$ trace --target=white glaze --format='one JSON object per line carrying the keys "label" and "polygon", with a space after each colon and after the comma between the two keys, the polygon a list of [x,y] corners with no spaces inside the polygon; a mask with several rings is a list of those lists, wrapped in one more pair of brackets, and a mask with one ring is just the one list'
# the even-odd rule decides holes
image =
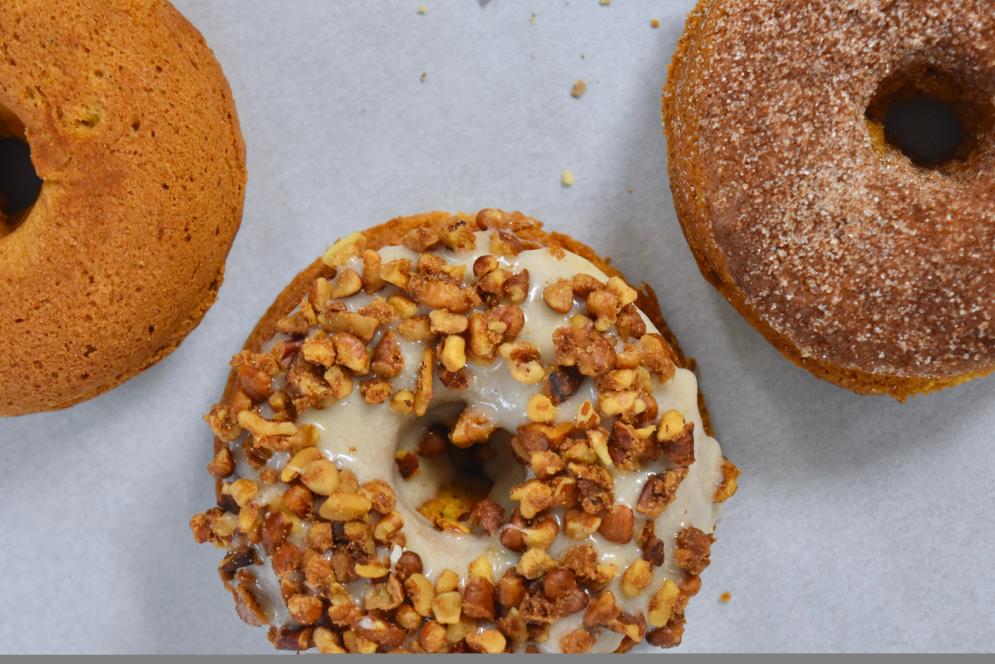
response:
{"label": "white glaze", "polygon": [[[504,360],[499,357],[490,365],[468,364],[470,383],[467,389],[452,392],[435,379],[430,412],[418,422],[414,416],[398,414],[386,405],[367,405],[357,393],[324,409],[312,409],[300,415],[299,422],[314,424],[321,433],[319,448],[341,467],[353,470],[361,482],[386,478],[396,489],[408,548],[420,553],[427,577],[434,578],[445,568],[464,575],[470,562],[487,552],[497,578],[518,559],[493,537],[438,531],[415,510],[435,494],[435,488],[452,480],[450,467],[421,458],[421,470],[405,482],[396,471],[395,456],[397,447],[412,449],[426,426],[443,411],[459,411],[461,404],[472,404],[503,429],[513,432],[527,421],[524,404],[539,388],[514,381]],[[656,520],[656,534],[665,544],[665,561],[670,561],[676,533],[689,524],[711,534],[720,509],[713,498],[721,477],[721,454],[717,441],[705,434],[697,404],[697,381],[692,372],[678,368],[675,377],[653,390],[661,412],[674,408],[694,423],[695,459],[674,500]],[[553,362],[553,331],[565,325],[573,313],[557,314],[542,301],[542,290],[549,282],[584,272],[605,282],[608,277],[586,259],[568,252],[557,258],[548,249],[537,249],[500,260],[511,271],[530,270],[530,293],[521,307],[527,321],[518,339],[537,345],[545,364]],[[649,591],[633,599],[625,598],[620,589],[621,572],[641,554],[634,541],[624,545],[612,544],[596,534],[590,538],[604,561],[616,563],[620,572],[610,586],[624,610],[645,612],[649,595],[667,578],[678,581],[683,575],[668,563],[656,570]],[[615,501],[634,506],[647,475],[664,469],[655,463],[635,473],[615,472]],[[413,387],[423,344],[400,340],[405,368],[394,384],[400,387]],[[508,506],[507,487],[526,478],[527,469],[509,461],[507,472],[499,473],[492,497]],[[478,232],[475,251],[443,254],[447,262],[465,264],[469,275],[476,257],[489,253],[489,236]],[[583,389],[559,406],[557,420],[572,419],[584,399],[594,400],[593,380],[585,380]],[[558,652],[560,638],[583,614],[578,614],[555,623],[551,636],[540,648]],[[396,245],[379,250],[384,263],[401,257],[417,261],[417,253]],[[602,629],[594,651],[611,652],[622,637]],[[560,536],[549,552],[554,558],[579,542]],[[371,300],[362,294],[346,300],[353,311]],[[362,273],[362,262],[354,258],[347,266]],[[644,315],[649,332],[658,331]],[[379,296],[387,296],[392,287],[388,286]]]}

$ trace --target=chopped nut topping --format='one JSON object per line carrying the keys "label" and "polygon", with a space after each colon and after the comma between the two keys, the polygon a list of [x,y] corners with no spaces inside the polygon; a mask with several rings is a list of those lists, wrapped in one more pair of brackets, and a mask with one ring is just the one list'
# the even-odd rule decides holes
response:
{"label": "chopped nut topping", "polygon": [[431,250],[437,246],[440,240],[438,232],[436,229],[426,226],[418,226],[408,231],[402,238],[402,244],[413,251],[420,253]]}
{"label": "chopped nut topping", "polygon": [[435,590],[432,584],[425,576],[420,573],[415,573],[410,575],[404,583],[404,587],[415,611],[420,615],[426,617],[432,615],[432,609],[435,596]]}
{"label": "chopped nut topping", "polygon": [[557,364],[567,366],[577,366],[581,374],[588,376],[598,376],[607,372],[614,368],[616,359],[613,347],[605,338],[596,332],[571,327],[567,328],[560,327],[554,333],[553,338]]}
{"label": "chopped nut topping", "polygon": [[440,623],[433,621],[429,621],[424,624],[419,632],[418,643],[425,652],[432,653],[444,652],[448,647],[448,643],[446,629]]}
{"label": "chopped nut topping", "polygon": [[440,356],[440,360],[448,372],[456,372],[463,368],[466,363],[465,342],[464,337],[453,335],[445,338]]}
{"label": "chopped nut topping", "polygon": [[332,338],[335,350],[335,362],[349,369],[359,376],[368,373],[370,366],[370,357],[364,342],[354,335],[347,332],[335,332]]}
{"label": "chopped nut topping", "polygon": [[443,625],[455,624],[459,622],[462,608],[462,598],[459,592],[453,591],[448,591],[437,595],[432,603],[432,610],[436,621]]}
{"label": "chopped nut topping", "polygon": [[[335,279],[330,285],[328,296],[336,299],[345,298],[353,295],[362,289],[363,285],[361,276],[354,270],[348,268],[340,271],[337,275]],[[324,301],[327,302],[327,296]]]}
{"label": "chopped nut topping", "polygon": [[323,496],[329,496],[338,488],[339,480],[339,474],[338,469],[332,461],[322,458],[318,458],[305,466],[302,470],[300,476],[302,483],[313,493]]}
{"label": "chopped nut topping", "polygon": [[599,516],[575,509],[569,509],[564,516],[564,531],[568,537],[575,539],[585,539],[600,529],[601,519]]}
{"label": "chopped nut topping", "polygon": [[270,436],[290,436],[298,433],[298,427],[292,422],[279,422],[267,420],[262,417],[258,414],[252,411],[243,411],[238,414],[238,422],[240,426],[247,430],[255,436],[260,438]]}
{"label": "chopped nut topping", "polygon": [[671,619],[674,607],[679,595],[679,590],[676,584],[668,578],[658,591],[654,594],[649,603],[647,619],[650,625],[654,627],[664,627]]}
{"label": "chopped nut topping", "polygon": [[487,415],[468,407],[461,413],[450,434],[450,440],[456,447],[465,448],[486,441],[497,428],[495,423],[491,421]]}
{"label": "chopped nut topping", "polygon": [[307,625],[313,624],[319,620],[323,612],[323,604],[320,598],[306,595],[293,595],[287,599],[287,606],[291,616],[295,622]]}
{"label": "chopped nut topping", "polygon": [[495,588],[493,583],[488,577],[476,576],[468,580],[463,592],[462,608],[463,614],[470,618],[478,619],[491,620],[495,619]]}
{"label": "chopped nut topping", "polygon": [[534,518],[538,513],[550,507],[552,503],[552,491],[548,485],[538,480],[531,480],[514,486],[510,490],[510,498],[514,501],[519,502],[521,514],[526,519]]}
{"label": "chopped nut topping", "polygon": [[642,559],[637,559],[627,568],[623,574],[621,582],[621,589],[624,596],[632,598],[637,596],[651,584],[653,571],[650,563]]}
{"label": "chopped nut topping", "polygon": [[324,317],[323,326],[328,332],[335,333],[343,332],[348,333],[359,339],[364,345],[371,340],[380,324],[379,319],[354,312],[344,311],[329,312]]}
{"label": "chopped nut topping", "polygon": [[602,517],[602,521],[598,531],[606,539],[612,542],[621,543],[625,543],[631,540],[633,532],[633,514],[630,507],[620,504],[616,504],[606,513]]}
{"label": "chopped nut topping", "polygon": [[543,394],[533,394],[529,399],[526,406],[526,414],[529,419],[535,422],[551,422],[556,418],[557,408],[548,397]]}
{"label": "chopped nut topping", "polygon": [[378,379],[374,379],[360,384],[360,393],[365,403],[372,404],[379,404],[383,403],[390,398],[392,389],[390,383],[386,381]]}
{"label": "chopped nut topping", "polygon": [[713,541],[713,537],[692,526],[687,526],[677,534],[676,547],[673,553],[673,564],[691,574],[698,575],[709,565],[710,547]]}
{"label": "chopped nut topping", "polygon": [[442,226],[439,231],[439,238],[443,245],[454,251],[468,251],[475,248],[475,239],[474,230],[466,221],[455,218]]}
{"label": "chopped nut topping", "polygon": [[653,333],[643,335],[639,341],[639,349],[642,363],[655,377],[664,382],[672,378],[676,370],[676,356],[666,341],[661,335]]}
{"label": "chopped nut topping", "polygon": [[555,312],[561,314],[567,314],[573,307],[574,303],[572,286],[570,281],[565,279],[559,279],[545,286],[543,293],[543,298],[546,304]]}
{"label": "chopped nut topping", "polygon": [[649,476],[644,485],[637,502],[636,510],[641,513],[654,518],[660,515],[676,496],[677,488],[689,472],[686,466],[668,470],[661,474],[654,474]]}
{"label": "chopped nut topping", "polygon": [[551,558],[544,549],[536,548],[530,548],[525,551],[520,558],[516,566],[516,571],[525,578],[530,580],[539,578],[546,572],[556,566],[556,561]]}
{"label": "chopped nut topping", "polygon": [[357,232],[349,235],[338,240],[322,254],[321,261],[330,267],[338,267],[346,262],[350,258],[361,255],[366,245],[366,237],[361,233]]}
{"label": "chopped nut topping", "polygon": [[217,479],[223,479],[229,476],[234,472],[235,466],[233,458],[229,450],[226,446],[222,446],[218,450],[207,467],[209,473]]}
{"label": "chopped nut topping", "polygon": [[404,296],[395,294],[387,297],[387,303],[394,311],[397,316],[403,319],[410,318],[416,315],[418,308],[418,304]]}
{"label": "chopped nut topping", "polygon": [[740,474],[740,470],[726,458],[723,458],[722,465],[722,479],[716,490],[714,497],[714,501],[718,503],[724,502],[734,495],[737,489],[737,481]]}
{"label": "chopped nut topping", "polygon": [[402,352],[396,336],[392,331],[387,330],[380,339],[373,353],[371,367],[375,375],[381,378],[388,379],[396,377],[402,372],[404,364]]}
{"label": "chopped nut topping", "polygon": [[469,647],[475,651],[488,654],[504,653],[507,643],[505,636],[499,631],[493,629],[489,629],[479,632],[472,632],[466,635],[466,642]]}
{"label": "chopped nut topping", "polygon": [[422,351],[421,364],[417,375],[414,395],[413,410],[414,414],[420,417],[426,413],[432,398],[432,393],[433,371],[435,363],[435,352],[432,348],[427,348]]}
{"label": "chopped nut topping", "polygon": [[588,630],[581,628],[569,633],[562,637],[559,644],[562,652],[566,654],[581,654],[589,652],[596,641],[596,637]]}
{"label": "chopped nut topping", "polygon": [[431,332],[442,335],[451,335],[460,334],[466,330],[468,326],[468,321],[466,316],[459,314],[454,314],[441,309],[431,311],[429,315]]}
{"label": "chopped nut topping", "polygon": [[330,521],[348,521],[364,517],[372,510],[372,502],[366,497],[357,493],[332,493],[319,509],[320,517]]}

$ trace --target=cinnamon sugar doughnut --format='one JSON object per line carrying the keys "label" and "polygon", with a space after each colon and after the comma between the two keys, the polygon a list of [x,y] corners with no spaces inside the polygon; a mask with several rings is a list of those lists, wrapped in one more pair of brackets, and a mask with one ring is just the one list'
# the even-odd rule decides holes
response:
{"label": "cinnamon sugar doughnut", "polygon": [[[672,63],[663,99],[672,190],[679,219],[702,272],[760,332],[790,359],[817,376],[862,393],[886,393],[900,399],[986,375],[995,369],[995,94],[995,13],[988,0],[811,0],[702,0],[691,14]],[[891,144],[885,120],[890,106],[916,97],[945,103],[965,136],[944,159],[927,163]]]}
{"label": "cinnamon sugar doughnut", "polygon": [[[240,222],[245,185],[245,152],[231,93],[219,66],[200,34],[165,0],[68,0],[57,3],[40,0],[3,0],[0,9],[0,140],[28,143],[35,172],[44,182],[32,207],[0,218],[0,416],[63,408],[113,387],[169,354],[209,309],[221,284],[225,259]],[[0,203],[10,213],[9,200]]]}
{"label": "cinnamon sugar doughnut", "polygon": [[699,588],[720,503],[735,492],[737,469],[723,458],[699,407],[696,379],[673,350],[651,291],[638,293],[590,249],[519,214],[486,209],[475,217],[434,213],[398,219],[339,241],[281,293],[235,359],[225,394],[207,418],[216,436],[210,471],[217,480],[218,506],[192,518],[194,536],[227,549],[219,570],[240,615],[250,625],[270,625],[269,637],[278,648],[327,652],[624,651],[643,641],[665,648],[681,642],[686,602]]}

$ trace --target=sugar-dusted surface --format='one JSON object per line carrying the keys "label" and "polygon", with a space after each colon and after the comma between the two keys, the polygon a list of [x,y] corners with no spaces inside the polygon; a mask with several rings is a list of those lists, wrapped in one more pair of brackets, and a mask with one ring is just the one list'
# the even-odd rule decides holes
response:
{"label": "sugar-dusted surface", "polygon": [[[231,80],[246,134],[251,171],[245,223],[236,241],[218,303],[176,353],[126,386],[64,413],[0,421],[0,523],[5,528],[0,566],[0,650],[15,652],[270,652],[270,645],[236,617],[214,571],[219,552],[193,543],[185,521],[214,499],[202,469],[209,459],[209,431],[199,418],[224,386],[227,360],[283,285],[314,256],[314,245],[361,226],[417,209],[517,206],[615,257],[630,278],[652,282],[685,349],[700,360],[701,379],[724,452],[745,470],[738,494],[727,504],[702,592],[690,605],[683,651],[916,650],[990,650],[995,634],[988,608],[995,589],[995,487],[995,408],[991,378],[902,405],[885,398],[861,398],[810,377],[784,360],[701,279],[672,213],[659,115],[659,90],[689,2],[570,2],[428,2],[429,14],[418,16],[417,3],[295,3],[293,12],[268,1],[177,2],[208,38]],[[582,100],[569,98],[569,86],[579,77],[589,84]],[[558,184],[565,167],[576,174],[572,189]],[[717,601],[723,589],[733,593],[728,605]]]}
{"label": "sugar-dusted surface", "polygon": [[971,154],[941,171],[918,168],[897,153],[880,155],[872,141],[864,114],[883,80],[926,64],[957,79],[991,117],[995,80],[995,15],[988,0],[934,0],[862,1],[724,0],[705,2],[672,91],[676,110],[671,126],[678,155],[673,170],[686,210],[700,210],[701,219],[688,212],[689,232],[723,282],[741,294],[747,308],[795,347],[801,357],[880,375],[940,379],[964,373],[992,371],[995,358],[995,134],[986,126]]}

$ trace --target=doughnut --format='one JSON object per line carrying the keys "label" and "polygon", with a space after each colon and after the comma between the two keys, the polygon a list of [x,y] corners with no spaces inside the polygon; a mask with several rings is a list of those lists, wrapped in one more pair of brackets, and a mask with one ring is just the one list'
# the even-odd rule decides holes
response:
{"label": "doughnut", "polygon": [[209,471],[216,480],[217,505],[190,520],[194,538],[226,549],[219,571],[243,621],[269,627],[269,639],[280,649],[332,652],[623,652],[642,642],[666,648],[682,641],[686,601],[700,589],[700,574],[707,564],[720,504],[735,492],[738,473],[711,436],[694,375],[672,343],[651,289],[636,290],[589,248],[522,215],[489,209],[472,216],[438,212],[397,219],[339,240],[281,293],[234,359],[225,394],[206,417],[216,437]]}
{"label": "doughnut", "polygon": [[[995,369],[995,18],[989,0],[913,0],[842,2],[834,0],[702,0],[692,11],[670,67],[662,103],[674,203],[683,231],[703,275],[787,358],[819,377],[859,393],[887,394],[901,400],[989,374]],[[897,135],[899,110],[916,103],[941,107],[947,119],[919,129],[914,139],[923,140],[939,127],[951,124],[959,136],[942,155],[929,155]]]}
{"label": "doughnut", "polygon": [[[43,0],[6,0],[0,4],[0,143],[4,160],[0,174],[0,350],[0,415],[16,415],[66,407],[116,386],[170,353],[200,320],[214,300],[222,279],[225,259],[240,222],[246,179],[244,146],[230,90],[218,64],[199,33],[165,0],[66,0],[57,7]],[[28,199],[12,194],[18,182],[27,187]],[[10,174],[10,163],[36,172]]]}

